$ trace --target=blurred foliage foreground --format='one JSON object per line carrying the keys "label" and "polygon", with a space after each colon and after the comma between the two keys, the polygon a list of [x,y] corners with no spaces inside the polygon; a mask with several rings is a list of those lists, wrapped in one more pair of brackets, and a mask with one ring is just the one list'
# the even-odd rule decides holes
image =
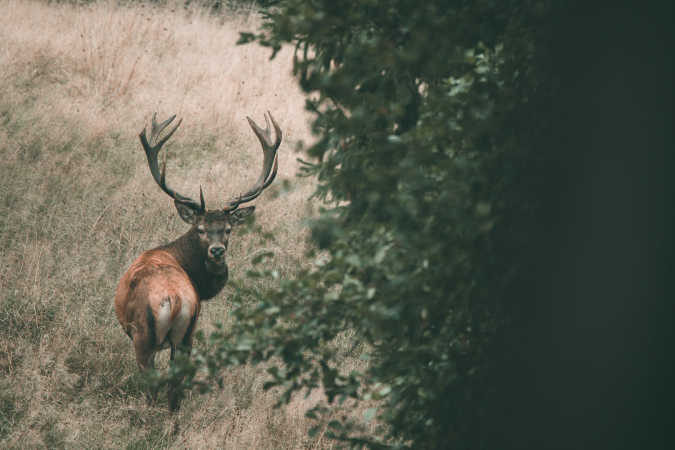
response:
{"label": "blurred foliage foreground", "polygon": [[[549,125],[545,122],[549,83],[545,29],[550,11],[547,2],[462,2],[395,0],[317,1],[285,0],[265,11],[266,22],[261,34],[242,33],[241,43],[256,42],[276,50],[286,43],[295,44],[295,72],[304,91],[311,95],[306,107],[316,115],[312,126],[318,141],[308,149],[303,173],[318,177],[319,187],[315,195],[329,205],[311,225],[316,247],[312,264],[292,279],[280,279],[265,257],[248,276],[277,278],[270,291],[247,293],[244,282],[234,299],[236,321],[232,328],[212,334],[200,354],[176,370],[194,375],[204,366],[215,380],[228,365],[265,362],[271,379],[265,387],[281,387],[281,402],[288,401],[293,393],[321,387],[328,400],[307,413],[318,420],[313,430],[356,446],[430,448],[488,448],[494,418],[495,368],[504,356],[501,334],[519,316],[518,290],[526,265],[529,239],[540,206],[536,189],[543,176],[536,144]],[[365,370],[346,373],[336,366],[338,346],[330,344],[349,331],[353,347],[367,363]],[[376,420],[379,425],[372,434],[334,413],[336,407],[365,402],[364,422]],[[250,294],[259,300],[255,305],[241,300]]]}

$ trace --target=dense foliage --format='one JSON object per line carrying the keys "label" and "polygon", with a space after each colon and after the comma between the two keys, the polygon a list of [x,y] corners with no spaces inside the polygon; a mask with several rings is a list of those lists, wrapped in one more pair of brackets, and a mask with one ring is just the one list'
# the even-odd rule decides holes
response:
{"label": "dense foliage", "polygon": [[[312,226],[312,236],[318,248],[313,265],[267,292],[248,292],[242,282],[235,328],[213,335],[208,351],[197,357],[215,373],[233,363],[272,361],[270,386],[283,386],[286,401],[294,391],[322,386],[329,401],[309,414],[329,413],[331,403],[353,399],[371,405],[364,416],[386,425],[378,436],[362,436],[342,420],[330,421],[328,434],[358,444],[428,448],[479,448],[488,446],[493,424],[496,368],[506,349],[500,336],[519,313],[518,288],[522,274],[530,269],[525,263],[539,205],[536,194],[542,175],[536,143],[547,128],[549,76],[546,53],[549,4],[541,1],[511,1],[315,0],[284,0],[266,11],[266,24],[262,34],[242,34],[242,42],[256,41],[277,51],[283,44],[295,44],[295,70],[301,86],[309,96],[307,107],[316,114],[313,129],[319,140],[306,150],[305,174],[319,177],[318,198],[329,204]],[[335,339],[352,332],[354,348],[369,362],[365,371],[345,373],[337,366]],[[278,274],[262,269],[249,275],[278,278]],[[244,306],[248,294],[260,300],[253,308]]]}

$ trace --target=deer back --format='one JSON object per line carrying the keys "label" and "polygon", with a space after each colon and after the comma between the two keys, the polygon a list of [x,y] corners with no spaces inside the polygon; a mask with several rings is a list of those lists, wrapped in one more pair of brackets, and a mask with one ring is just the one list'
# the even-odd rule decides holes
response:
{"label": "deer back", "polygon": [[170,344],[179,345],[192,332],[200,310],[199,296],[190,278],[173,255],[165,250],[155,249],[143,253],[135,260],[119,282],[115,298],[115,309],[118,320],[129,336],[148,340],[152,348],[164,348]]}

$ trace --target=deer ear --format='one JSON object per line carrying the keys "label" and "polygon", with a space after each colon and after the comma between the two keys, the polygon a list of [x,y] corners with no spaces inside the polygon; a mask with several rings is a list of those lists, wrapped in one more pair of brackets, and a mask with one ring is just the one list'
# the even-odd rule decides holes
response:
{"label": "deer ear", "polygon": [[178,201],[174,201],[175,206],[182,220],[191,225],[195,223],[196,218],[197,214],[197,211],[191,207]]}
{"label": "deer ear", "polygon": [[255,206],[251,206],[235,210],[231,215],[230,213],[230,223],[233,225],[237,225],[243,223],[247,217],[251,215],[255,211]]}

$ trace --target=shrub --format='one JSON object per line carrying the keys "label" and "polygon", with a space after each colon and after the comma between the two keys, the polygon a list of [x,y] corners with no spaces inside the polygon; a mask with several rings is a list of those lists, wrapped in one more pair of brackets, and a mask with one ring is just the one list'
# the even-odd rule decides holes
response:
{"label": "shrub", "polygon": [[[315,265],[267,293],[252,295],[259,300],[254,308],[239,307],[233,330],[213,337],[213,351],[201,357],[215,374],[221,366],[249,361],[281,361],[268,371],[272,378],[266,387],[283,386],[281,401],[288,401],[294,391],[322,387],[330,404],[316,407],[309,416],[328,418],[334,410],[331,405],[349,400],[370,405],[363,418],[386,424],[379,435],[361,435],[346,420],[330,420],[326,435],[360,445],[423,448],[480,448],[486,446],[496,418],[491,405],[496,386],[496,369],[504,349],[499,340],[522,306],[516,291],[528,269],[526,261],[541,204],[536,190],[545,175],[536,144],[549,125],[543,111],[549,94],[545,24],[550,13],[548,2],[499,2],[477,1],[452,4],[442,1],[314,1],[287,0],[266,12],[266,29],[261,34],[243,33],[241,42],[256,41],[277,51],[286,43],[295,44],[295,74],[308,97],[307,108],[314,113],[313,129],[319,140],[308,149],[303,174],[317,176],[320,183],[315,195],[328,205],[310,227],[318,250]],[[350,329],[369,364],[364,371],[343,372],[333,341]],[[264,270],[253,275],[276,275]]]}

